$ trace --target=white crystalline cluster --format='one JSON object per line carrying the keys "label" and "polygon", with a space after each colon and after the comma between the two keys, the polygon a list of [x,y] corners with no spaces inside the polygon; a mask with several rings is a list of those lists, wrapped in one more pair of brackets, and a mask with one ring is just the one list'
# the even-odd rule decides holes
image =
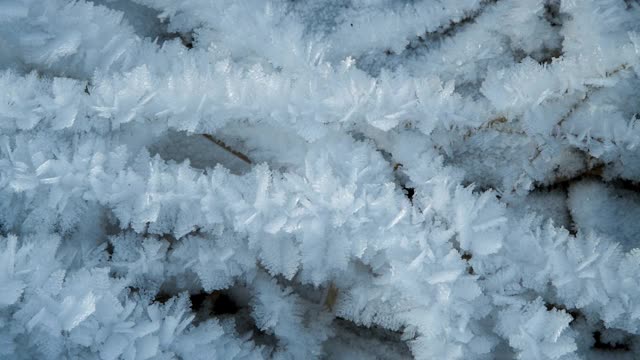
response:
{"label": "white crystalline cluster", "polygon": [[316,359],[636,359],[640,357],[640,36],[640,2],[633,0],[207,0],[0,0],[0,359]]}

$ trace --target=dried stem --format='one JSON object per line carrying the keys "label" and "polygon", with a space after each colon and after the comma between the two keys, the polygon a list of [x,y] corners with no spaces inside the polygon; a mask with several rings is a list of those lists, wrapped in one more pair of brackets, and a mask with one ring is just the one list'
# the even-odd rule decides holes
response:
{"label": "dried stem", "polygon": [[252,164],[252,162],[249,158],[249,157],[242,153],[232,149],[226,144],[222,141],[209,134],[202,134],[205,138],[212,142],[233,155],[241,160],[246,163],[250,165]]}

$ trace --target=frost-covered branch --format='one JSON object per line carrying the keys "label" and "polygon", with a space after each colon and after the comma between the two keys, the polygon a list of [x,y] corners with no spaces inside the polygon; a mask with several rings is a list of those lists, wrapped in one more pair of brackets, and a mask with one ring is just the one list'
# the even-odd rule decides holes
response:
{"label": "frost-covered branch", "polygon": [[8,0],[0,6],[0,358],[202,359],[402,358],[433,359],[590,359],[610,353],[637,358],[640,327],[640,297],[637,216],[640,212],[639,181],[640,6],[632,1],[611,0],[299,1],[151,1],[145,0],[53,1]]}

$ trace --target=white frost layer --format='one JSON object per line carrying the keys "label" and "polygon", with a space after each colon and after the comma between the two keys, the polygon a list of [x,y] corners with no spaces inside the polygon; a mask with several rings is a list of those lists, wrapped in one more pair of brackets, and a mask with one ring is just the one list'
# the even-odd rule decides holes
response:
{"label": "white frost layer", "polygon": [[583,359],[640,357],[640,253],[638,249],[640,196],[636,190],[640,177],[640,102],[640,5],[634,0],[415,0],[411,1],[365,0],[156,0],[0,0],[0,359],[369,359]]}

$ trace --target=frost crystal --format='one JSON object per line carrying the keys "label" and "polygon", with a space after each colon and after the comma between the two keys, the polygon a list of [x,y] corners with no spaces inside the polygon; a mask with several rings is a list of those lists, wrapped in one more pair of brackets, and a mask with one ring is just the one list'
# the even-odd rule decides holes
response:
{"label": "frost crystal", "polygon": [[46,0],[0,0],[0,359],[421,359],[560,359],[640,358],[640,33],[640,2],[632,0],[298,0]]}

